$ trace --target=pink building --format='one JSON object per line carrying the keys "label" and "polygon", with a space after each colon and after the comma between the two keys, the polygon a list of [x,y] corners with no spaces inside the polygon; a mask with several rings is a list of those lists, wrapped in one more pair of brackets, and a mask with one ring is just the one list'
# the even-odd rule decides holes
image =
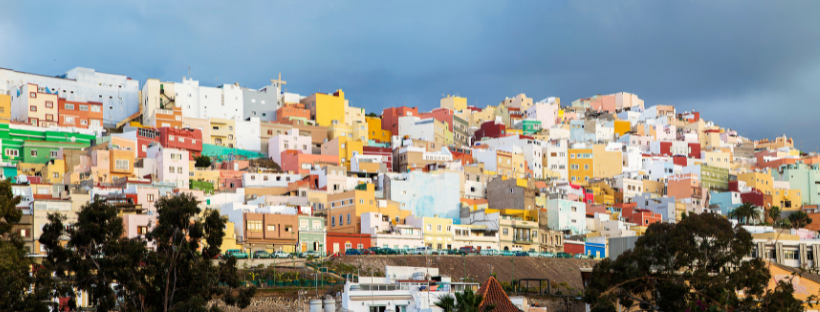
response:
{"label": "pink building", "polygon": [[614,95],[598,95],[589,99],[590,105],[590,110],[595,111],[612,112],[616,112],[616,100]]}
{"label": "pink building", "polygon": [[529,107],[524,113],[525,118],[540,121],[542,129],[550,128],[558,122],[558,118],[560,106],[557,102],[547,103],[542,102],[538,102]]}
{"label": "pink building", "polygon": [[695,197],[700,198],[702,194],[701,185],[696,174],[679,174],[677,175],[672,175],[667,178],[667,196],[674,197],[676,201],[678,200],[691,198]]}
{"label": "pink building", "polygon": [[338,166],[338,156],[332,155],[322,155],[306,154],[299,150],[286,150],[281,153],[281,161],[280,166],[283,171],[304,174],[309,174],[311,169],[314,169],[324,165]]}
{"label": "pink building", "polygon": [[312,154],[312,138],[310,135],[304,136],[299,134],[298,131],[292,131],[292,134],[280,134],[270,138],[268,141],[268,157],[282,167],[282,163],[281,154],[287,150],[297,150],[304,154]]}

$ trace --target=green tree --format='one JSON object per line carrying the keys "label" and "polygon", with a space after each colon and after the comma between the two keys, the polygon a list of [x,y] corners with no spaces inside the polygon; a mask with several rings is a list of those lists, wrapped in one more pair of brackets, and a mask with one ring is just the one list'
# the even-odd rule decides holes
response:
{"label": "green tree", "polygon": [[493,306],[489,305],[484,309],[480,309],[479,307],[483,300],[483,296],[474,292],[472,289],[468,288],[461,292],[456,292],[454,297],[451,295],[446,295],[439,298],[441,299],[433,304],[447,312],[488,312],[492,310]]}
{"label": "green tree", "polygon": [[729,213],[729,217],[738,220],[739,223],[748,225],[752,221],[760,221],[760,212],[751,202],[747,202],[737,207]]}
{"label": "green tree", "polygon": [[367,114],[366,117],[379,117],[376,113],[372,112],[371,112]]}
{"label": "green tree", "polygon": [[203,168],[208,167],[210,167],[212,162],[210,157],[203,155],[201,155],[194,158],[195,162],[195,167]]}
{"label": "green tree", "polygon": [[[229,258],[214,266],[211,259],[220,252],[225,222],[216,210],[208,210],[202,213],[195,198],[187,193],[177,196],[160,198],[156,203],[158,215],[156,226],[150,230],[145,237],[123,238],[123,223],[116,208],[97,199],[83,207],[78,215],[78,221],[66,231],[62,224],[63,218],[55,215],[50,216],[41,241],[49,251],[46,262],[58,269],[58,276],[76,288],[90,293],[98,311],[107,311],[117,307],[126,311],[205,311],[209,299],[219,297],[227,304],[243,308],[249,305],[256,288],[240,288],[240,275],[236,267],[236,258]],[[64,235],[69,237],[68,245],[63,249],[55,238]]]}
{"label": "green tree", "polygon": [[17,233],[13,231],[13,226],[20,223],[23,216],[22,210],[15,208],[21,201],[21,197],[13,195],[10,181],[4,179],[0,184],[0,311],[50,311],[54,305],[51,301],[59,295],[52,283],[49,268],[36,265],[28,255],[28,251],[25,247],[22,237]]}
{"label": "green tree", "polygon": [[[591,305],[593,311],[616,311],[616,303],[642,311],[691,311],[705,309],[731,311],[790,311],[796,300],[785,286],[772,289],[766,289],[771,276],[766,264],[760,259],[742,260],[753,248],[752,236],[742,227],[733,228],[729,222],[720,216],[707,213],[689,216],[677,224],[657,223],[651,224],[645,235],[638,239],[634,248],[624,253],[615,260],[605,259],[595,266],[583,300]],[[739,292],[743,292],[744,296],[738,296]]]}
{"label": "green tree", "polygon": [[788,219],[792,227],[798,229],[796,228],[801,228],[812,223],[813,220],[808,216],[808,214],[801,210],[798,211],[793,213],[788,217]]}

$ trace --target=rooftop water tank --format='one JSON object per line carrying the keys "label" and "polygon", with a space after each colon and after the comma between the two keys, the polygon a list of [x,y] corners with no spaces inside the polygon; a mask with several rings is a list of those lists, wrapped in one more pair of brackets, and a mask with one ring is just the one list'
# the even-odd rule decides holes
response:
{"label": "rooftop water tank", "polygon": [[322,312],[322,300],[320,299],[311,299],[310,302],[310,306],[309,311],[312,312]]}
{"label": "rooftop water tank", "polygon": [[336,301],[328,296],[324,301],[324,312],[335,312],[336,305]]}

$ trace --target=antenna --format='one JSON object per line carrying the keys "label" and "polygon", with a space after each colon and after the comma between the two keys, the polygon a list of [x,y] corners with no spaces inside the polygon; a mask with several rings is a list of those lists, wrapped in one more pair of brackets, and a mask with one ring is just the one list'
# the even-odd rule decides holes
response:
{"label": "antenna", "polygon": [[188,65],[188,75],[190,78],[191,69],[190,65],[189,67]]}

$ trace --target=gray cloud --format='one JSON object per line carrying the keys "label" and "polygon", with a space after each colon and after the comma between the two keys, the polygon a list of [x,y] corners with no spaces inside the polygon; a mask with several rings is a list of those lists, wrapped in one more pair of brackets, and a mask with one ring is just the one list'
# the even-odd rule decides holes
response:
{"label": "gray cloud", "polygon": [[59,74],[75,66],[91,67],[100,71],[126,74],[136,79],[156,78],[179,81],[191,65],[193,77],[206,85],[237,82],[250,87],[260,87],[281,71],[291,92],[306,94],[343,88],[352,104],[371,110],[402,104],[428,109],[437,106],[440,95],[459,93],[474,105],[496,104],[504,98],[523,92],[537,99],[558,95],[566,104],[577,98],[622,91],[637,93],[650,105],[666,103],[703,112],[706,118],[755,138],[791,135],[808,151],[820,145],[820,138],[812,135],[815,117],[820,109],[820,2],[706,1],[667,2],[655,1],[520,1],[479,3],[471,1],[422,2],[348,1],[313,3],[250,1],[234,3],[204,1],[195,5],[159,2],[57,2],[45,5],[39,2],[12,2],[0,25],[0,41],[13,43],[0,50],[0,67],[45,74]]}

